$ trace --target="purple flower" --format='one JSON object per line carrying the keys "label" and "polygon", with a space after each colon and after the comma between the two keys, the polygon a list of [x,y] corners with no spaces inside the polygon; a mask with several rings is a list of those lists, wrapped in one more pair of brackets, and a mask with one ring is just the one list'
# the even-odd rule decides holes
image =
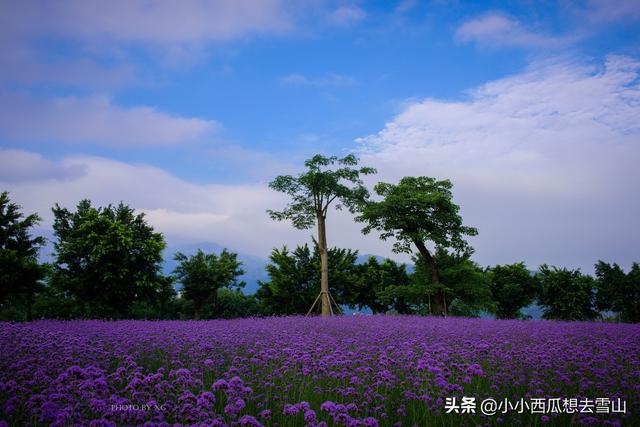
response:
{"label": "purple flower", "polygon": [[242,389],[243,385],[244,385],[243,381],[240,377],[236,376],[235,376],[231,378],[228,383],[231,388],[238,389]]}
{"label": "purple flower", "polygon": [[467,368],[467,372],[469,375],[482,376],[484,375],[484,372],[482,368],[479,364],[472,364]]}
{"label": "purple flower", "polygon": [[303,401],[299,403],[298,402],[297,406],[301,411],[305,411],[310,409],[310,405],[308,402],[304,401]]}
{"label": "purple flower", "polygon": [[215,390],[224,390],[228,389],[229,386],[227,382],[223,379],[219,379],[213,383],[212,388]]}
{"label": "purple flower", "polygon": [[241,398],[237,398],[234,403],[237,409],[238,407],[240,411],[241,410],[244,409],[246,405],[245,401]]}
{"label": "purple flower", "polygon": [[364,426],[369,427],[378,427],[379,425],[379,423],[377,419],[372,417],[368,417],[363,420],[363,422]]}
{"label": "purple flower", "polygon": [[257,419],[252,416],[248,415],[244,415],[239,419],[239,423],[241,426],[262,427],[263,427],[263,424],[258,421]]}
{"label": "purple flower", "polygon": [[267,420],[271,419],[272,411],[268,409],[261,411],[258,416]]}
{"label": "purple flower", "polygon": [[329,412],[330,414],[336,412],[336,404],[333,402],[329,401],[325,401],[325,402],[321,404],[320,409],[322,411]]}
{"label": "purple flower", "polygon": [[[584,398],[586,394],[626,400],[627,412],[616,419],[582,414],[574,416],[576,424],[618,426],[622,422],[633,423],[640,407],[635,397],[640,389],[628,376],[628,366],[640,366],[640,349],[635,337],[640,335],[640,325],[601,322],[501,321],[455,318],[442,319],[411,316],[352,316],[331,318],[283,317],[205,322],[145,321],[43,321],[1,324],[0,412],[5,425],[145,425],[149,427],[169,427],[176,424],[239,427],[277,423],[327,427],[325,421],[337,426],[412,425],[419,410],[429,411],[436,420],[444,416],[445,397],[468,395],[470,383],[476,398],[513,399],[539,397]],[[317,408],[299,400],[308,395],[332,397]],[[501,424],[524,425],[530,419],[512,412]],[[552,424],[556,415],[546,414],[537,423]],[[514,388],[527,387],[522,396],[513,396]],[[475,381],[476,376],[487,376],[487,381]],[[564,394],[575,389],[576,396]]]}
{"label": "purple flower", "polygon": [[313,423],[316,422],[317,418],[316,412],[312,410],[309,409],[304,412],[304,418],[305,422],[309,423]]}
{"label": "purple flower", "polygon": [[283,408],[283,414],[286,415],[294,415],[298,413],[300,409],[299,408],[297,405],[289,404],[285,404]]}

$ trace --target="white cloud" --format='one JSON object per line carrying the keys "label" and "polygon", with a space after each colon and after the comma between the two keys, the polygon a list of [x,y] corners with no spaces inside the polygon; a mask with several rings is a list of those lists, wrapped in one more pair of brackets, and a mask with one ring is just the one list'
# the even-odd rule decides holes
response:
{"label": "white cloud", "polygon": [[19,182],[30,181],[65,180],[76,179],[82,176],[86,172],[83,165],[70,165],[66,166],[47,160],[38,154],[22,150],[4,149],[0,149],[0,182]]}
{"label": "white cloud", "polygon": [[[52,222],[50,208],[56,203],[73,210],[80,199],[88,198],[96,205],[101,206],[123,202],[148,215],[151,224],[175,242],[195,242],[210,241],[241,248],[249,253],[256,252],[265,255],[268,250],[265,246],[266,236],[274,236],[282,227],[268,219],[264,209],[278,203],[278,197],[263,184],[248,185],[193,184],[178,178],[160,169],[144,164],[129,164],[98,157],[73,156],[54,163],[59,169],[81,168],[85,173],[72,179],[36,179],[40,164],[23,164],[24,174],[31,177],[27,180],[0,180],[0,185],[12,192],[12,198],[24,207],[25,212],[39,212],[45,219],[43,226],[50,227]],[[15,153],[8,153],[13,161],[18,161],[22,158]],[[29,153],[19,153],[23,157]]]}
{"label": "white cloud", "polygon": [[301,74],[295,74],[295,73],[283,77],[279,80],[283,83],[288,85],[313,86],[346,86],[354,84],[356,82],[354,78],[336,73],[331,73],[318,77],[311,77]]}
{"label": "white cloud", "polygon": [[3,5],[1,22],[4,33],[29,36],[49,33],[85,39],[105,39],[118,41],[163,44],[210,41],[223,41],[254,33],[283,31],[289,28],[291,24],[284,5],[278,0],[186,0],[178,1],[115,0],[106,2],[98,0],[66,0],[53,3],[45,1],[21,2],[9,2]]}
{"label": "white cloud", "polygon": [[485,45],[494,46],[507,46],[529,48],[555,48],[565,46],[571,42],[572,38],[562,37],[557,37],[529,30],[523,26],[520,22],[513,18],[498,12],[491,12],[463,23],[455,32],[455,38],[464,42],[474,42]]}
{"label": "white cloud", "polygon": [[339,7],[333,11],[329,15],[329,21],[336,25],[343,26],[347,26],[358,23],[366,18],[366,12],[361,8],[355,5],[345,5]]}
{"label": "white cloud", "polygon": [[[294,28],[292,8],[279,0],[162,0],[150,2],[146,0],[66,0],[51,2],[44,0],[3,2],[0,17],[0,47],[6,53],[0,77],[10,81],[55,83],[64,85],[105,87],[119,85],[131,79],[132,64],[139,55],[139,47],[149,50],[150,58],[159,59],[163,65],[190,65],[203,59],[212,45],[264,34],[282,34]],[[52,51],[38,45],[42,40],[66,43],[66,58],[55,61],[34,61],[32,57],[51,57]],[[104,66],[116,62],[115,66]]]}
{"label": "white cloud", "polygon": [[587,8],[579,10],[581,14],[586,14],[592,21],[601,22],[609,22],[631,20],[640,20],[640,3],[636,0],[591,0],[587,2]]}
{"label": "white cloud", "polygon": [[[149,222],[157,230],[163,232],[172,245],[213,242],[247,254],[266,258],[273,247],[281,247],[284,243],[291,247],[310,240],[309,236],[315,234],[315,230],[295,230],[288,222],[275,222],[268,217],[266,209],[282,209],[288,200],[285,196],[270,189],[263,183],[243,185],[203,184],[190,183],[152,166],[141,164],[134,165],[97,157],[68,157],[52,163],[33,153],[22,152],[2,152],[2,156],[7,159],[7,163],[16,162],[30,156],[41,161],[22,164],[22,176],[7,179],[0,174],[0,188],[11,191],[11,199],[21,205],[26,213],[38,212],[44,219],[41,228],[49,231],[53,220],[50,208],[56,203],[73,210],[80,199],[89,198],[97,207],[121,201],[146,214]],[[349,215],[337,212],[330,214],[328,226],[329,244],[360,248],[366,253],[381,253],[385,246],[375,237],[363,238]],[[42,162],[63,170],[83,170],[82,174],[69,177],[39,176]]]}
{"label": "white cloud", "polygon": [[485,263],[527,261],[533,268],[543,262],[577,266],[588,269],[599,257],[628,264],[637,256],[637,243],[640,239],[640,202],[636,187],[640,177],[637,161],[640,157],[640,62],[632,58],[611,56],[603,68],[564,61],[535,64],[524,73],[492,82],[471,91],[468,100],[457,102],[428,99],[412,103],[378,133],[360,140],[364,161],[378,167],[381,180],[396,181],[404,175],[425,175],[452,179],[455,185],[454,192],[466,222],[479,228],[480,234],[474,241],[478,259]]}
{"label": "white cloud", "polygon": [[43,62],[36,59],[35,53],[23,46],[15,45],[7,47],[0,43],[0,47],[5,48],[5,53],[0,59],[0,81],[24,84],[53,84],[70,87],[89,87],[101,89],[119,87],[134,81],[136,72],[133,66],[123,64],[110,67],[101,66],[95,61],[89,58],[69,59],[59,59],[55,61]]}
{"label": "white cloud", "polygon": [[394,10],[394,13],[399,14],[403,14],[408,12],[415,8],[420,4],[417,0],[401,0],[397,5]]}
{"label": "white cloud", "polygon": [[114,105],[109,98],[102,96],[57,98],[42,100],[4,91],[0,97],[0,135],[6,138],[23,141],[58,141],[74,143],[86,142],[112,146],[149,145],[166,145],[196,140],[209,136],[218,126],[216,122],[211,120],[173,116],[145,106],[125,107]]}

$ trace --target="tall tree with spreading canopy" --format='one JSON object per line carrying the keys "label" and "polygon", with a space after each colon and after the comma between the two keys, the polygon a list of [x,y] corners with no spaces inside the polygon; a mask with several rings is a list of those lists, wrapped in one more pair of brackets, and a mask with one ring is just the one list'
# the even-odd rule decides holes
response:
{"label": "tall tree with spreading canopy", "polygon": [[245,273],[241,267],[242,262],[237,259],[237,253],[232,253],[225,249],[218,255],[212,253],[208,254],[199,249],[195,255],[188,256],[180,252],[176,253],[174,259],[180,263],[174,270],[174,276],[177,281],[182,284],[182,296],[193,303],[195,320],[201,319],[205,303],[210,302],[214,312],[217,310],[218,296],[218,289],[231,287],[240,288],[246,284],[238,281],[238,277]]}
{"label": "tall tree with spreading canopy", "polygon": [[369,196],[368,190],[364,186],[360,175],[367,175],[375,173],[375,169],[368,167],[357,168],[358,160],[354,155],[349,155],[343,158],[316,155],[305,162],[306,171],[296,177],[289,175],[282,175],[275,178],[269,185],[274,190],[285,193],[291,197],[292,201],[281,211],[267,210],[270,217],[275,220],[290,220],[297,229],[308,229],[317,224],[321,266],[321,285],[320,296],[322,316],[326,317],[330,315],[329,276],[329,265],[327,249],[326,219],[329,207],[336,201],[335,208],[339,210],[345,207],[352,213],[356,212],[358,206],[366,202]]}
{"label": "tall tree with spreading canopy", "polygon": [[403,177],[398,184],[378,183],[375,187],[375,192],[384,199],[377,201],[370,201],[362,204],[356,220],[367,224],[362,230],[365,235],[376,229],[381,232],[380,238],[385,240],[391,237],[396,239],[393,250],[397,253],[401,252],[412,253],[412,244],[416,247],[431,276],[434,292],[431,302],[432,314],[446,314],[445,290],[441,285],[437,264],[426,244],[431,241],[436,247],[451,248],[457,251],[464,251],[468,246],[467,242],[463,239],[463,235],[474,236],[478,233],[475,228],[464,226],[459,213],[459,206],[452,202],[452,183],[448,180],[439,181],[430,177]]}
{"label": "tall tree with spreading canopy", "polygon": [[54,245],[56,258],[51,280],[53,286],[63,291],[64,295],[70,297],[80,309],[80,315],[86,317],[130,317],[133,303],[153,300],[159,288],[164,285],[160,272],[160,265],[165,244],[163,236],[146,223],[144,213],[136,214],[133,209],[122,203],[117,206],[93,207],[90,201],[85,199],[78,203],[75,213],[56,204],[53,209],[54,219],[53,227],[57,240]]}
{"label": "tall tree with spreading canopy", "polygon": [[40,247],[44,244],[44,237],[38,237],[32,238],[29,230],[39,223],[40,218],[36,213],[25,216],[20,211],[21,207],[10,201],[7,191],[0,193],[0,306],[13,302],[25,303],[26,308],[27,320],[31,320],[31,310],[36,292],[41,287],[40,282],[44,274],[44,267],[39,264],[37,258]]}

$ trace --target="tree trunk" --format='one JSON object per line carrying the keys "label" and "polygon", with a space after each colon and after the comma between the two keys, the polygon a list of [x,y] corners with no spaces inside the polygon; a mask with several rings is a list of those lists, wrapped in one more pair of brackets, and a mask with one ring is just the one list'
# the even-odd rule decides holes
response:
{"label": "tree trunk", "polygon": [[440,315],[447,315],[447,310],[444,292],[441,288],[439,290],[440,280],[436,264],[434,259],[422,241],[414,241],[414,243],[418,249],[424,262],[431,273],[431,279],[436,291],[431,299],[431,314]]}
{"label": "tree trunk", "polygon": [[200,320],[201,318],[201,316],[202,304],[194,304],[194,320]]}
{"label": "tree trunk", "polygon": [[321,263],[321,294],[320,292],[322,317],[329,317],[331,312],[330,307],[329,293],[328,270],[328,255],[327,248],[326,229],[325,218],[322,214],[318,214],[317,220],[318,222],[318,240]]}

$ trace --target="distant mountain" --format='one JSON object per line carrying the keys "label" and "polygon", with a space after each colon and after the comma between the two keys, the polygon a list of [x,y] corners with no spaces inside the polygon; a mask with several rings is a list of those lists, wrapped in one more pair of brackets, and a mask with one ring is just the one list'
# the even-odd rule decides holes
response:
{"label": "distant mountain", "polygon": [[541,307],[534,302],[534,303],[526,307],[521,310],[521,313],[526,316],[530,316],[531,319],[536,320],[542,319],[543,311]]}
{"label": "distant mountain", "polygon": [[45,245],[40,249],[38,258],[41,263],[50,263],[54,261],[54,255],[53,257],[54,249],[54,243],[56,239],[52,231],[46,230],[38,230],[31,235],[33,236],[40,236],[45,238]]}
{"label": "distant mountain", "polygon": [[370,257],[374,257],[378,262],[383,262],[386,258],[380,256],[369,254],[363,254],[358,256],[356,260],[356,264],[363,264],[367,262]]}

